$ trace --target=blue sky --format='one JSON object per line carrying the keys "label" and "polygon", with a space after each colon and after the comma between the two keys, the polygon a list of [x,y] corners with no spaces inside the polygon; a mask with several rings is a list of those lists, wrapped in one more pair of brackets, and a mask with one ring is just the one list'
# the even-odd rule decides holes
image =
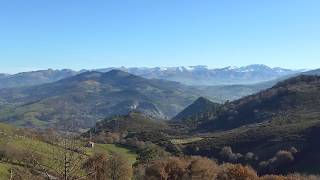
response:
{"label": "blue sky", "polygon": [[81,69],[99,68],[113,66],[153,66],[206,65],[210,67],[239,66],[251,64],[265,64],[273,67],[277,66],[292,68],[320,68],[320,1],[316,0],[157,0],[30,0],[0,0],[0,72],[10,73],[29,70],[53,68],[58,69],[64,68]]}

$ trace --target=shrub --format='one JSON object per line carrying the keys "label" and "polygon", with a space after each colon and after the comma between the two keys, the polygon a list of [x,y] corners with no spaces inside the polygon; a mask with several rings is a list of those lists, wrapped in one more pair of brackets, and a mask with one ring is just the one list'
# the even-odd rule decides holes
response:
{"label": "shrub", "polygon": [[169,158],[157,160],[153,162],[146,168],[146,172],[145,172],[147,180],[148,179],[152,179],[175,180],[182,180],[186,179],[188,174],[187,172],[188,163],[185,159],[176,157],[169,157]]}
{"label": "shrub", "polygon": [[275,160],[279,162],[277,163],[285,163],[294,161],[294,157],[291,152],[282,150],[278,151],[275,157],[277,159]]}
{"label": "shrub", "polygon": [[270,159],[266,161],[263,161],[259,163],[259,166],[266,171],[272,171],[283,165],[290,163],[294,161],[294,157],[292,152],[297,152],[295,148],[291,148],[290,151],[282,150],[278,151],[275,155],[275,156]]}
{"label": "shrub", "polygon": [[255,156],[255,154],[251,152],[249,152],[245,154],[244,159],[247,161],[257,160],[258,158],[259,157]]}
{"label": "shrub", "polygon": [[2,145],[0,148],[0,160],[6,159],[5,158],[5,149]]}
{"label": "shrub", "polygon": [[138,158],[139,163],[148,163],[154,160],[158,160],[158,159],[167,157],[170,154],[168,153],[160,147],[156,145],[152,144],[150,145],[149,145],[140,152]]}
{"label": "shrub", "polygon": [[289,149],[289,153],[290,151],[293,155],[294,154],[298,153],[298,151],[295,147],[292,147]]}
{"label": "shrub", "polygon": [[298,174],[291,174],[287,176],[275,175],[267,175],[260,177],[260,179],[258,180],[319,180],[320,178],[320,177],[312,175],[310,175],[306,176]]}
{"label": "shrub", "polygon": [[119,180],[131,180],[132,176],[132,167],[129,163],[127,159],[123,155],[116,153],[115,153],[108,159],[107,164],[107,166],[108,170],[106,171],[107,173],[108,178],[106,179]]}
{"label": "shrub", "polygon": [[225,147],[223,147],[220,152],[221,153],[219,153],[222,158],[227,161],[234,162],[238,160],[238,159],[243,157],[243,155],[239,153],[233,153],[232,149],[230,148],[232,147],[227,146]]}
{"label": "shrub", "polygon": [[89,158],[83,165],[83,169],[85,169],[90,175],[90,179],[109,180],[109,179],[116,180],[130,180],[132,177],[132,168],[130,164],[128,162],[126,158],[119,154],[116,153],[109,157],[108,158],[106,154],[96,154]]}
{"label": "shrub", "polygon": [[86,161],[83,165],[83,169],[85,169],[90,175],[88,176],[92,179],[99,179],[104,180],[102,179],[107,179],[107,175],[106,177],[107,171],[107,156],[106,154],[98,153],[100,154],[95,154]]}
{"label": "shrub", "polygon": [[239,164],[223,164],[221,167],[221,169],[217,176],[217,179],[220,180],[257,180],[258,178],[257,174],[252,168],[247,166],[243,166]]}
{"label": "shrub", "polygon": [[218,165],[213,161],[207,158],[199,157],[193,157],[192,156],[191,161],[189,166],[191,179],[215,179],[218,173],[219,169]]}
{"label": "shrub", "polygon": [[266,175],[264,176],[259,178],[259,180],[287,180],[287,178],[283,176],[271,175]]}

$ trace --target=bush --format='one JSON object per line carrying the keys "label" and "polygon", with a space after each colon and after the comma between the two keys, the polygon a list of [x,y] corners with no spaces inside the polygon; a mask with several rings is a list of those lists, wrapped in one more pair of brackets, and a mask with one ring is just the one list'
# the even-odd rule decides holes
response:
{"label": "bush", "polygon": [[170,154],[164,150],[160,147],[156,145],[152,144],[145,147],[140,153],[139,151],[139,155],[137,159],[139,162],[140,163],[148,163],[152,161],[167,157]]}
{"label": "bush", "polygon": [[258,158],[259,157],[255,156],[255,154],[251,152],[249,152],[245,154],[244,159],[247,161],[257,160]]}
{"label": "bush", "polygon": [[191,160],[189,167],[190,171],[191,179],[215,179],[218,173],[219,169],[218,165],[213,161],[207,158],[199,157],[192,157]]}
{"label": "bush", "polygon": [[220,155],[225,161],[230,162],[234,162],[243,157],[243,155],[239,153],[233,153],[232,149],[230,148],[232,147],[227,146],[225,147],[223,147],[220,152],[219,155],[220,153]]}
{"label": "bush", "polygon": [[[148,164],[141,164],[137,166],[135,171],[137,180],[316,180],[320,179],[320,177],[316,176],[306,176],[298,174],[294,174],[286,176],[276,175],[267,175],[260,177],[257,174],[255,170],[248,166],[244,166],[240,164],[233,164],[229,163],[218,165],[213,161],[207,158],[201,157],[166,157],[168,158],[163,158],[153,161]],[[277,155],[282,156],[282,152]]]}
{"label": "bush", "polygon": [[310,175],[306,176],[298,174],[291,174],[287,176],[271,175],[266,175],[260,178],[259,180],[319,180],[320,178],[319,176]]}
{"label": "bush", "polygon": [[1,146],[0,149],[0,160],[4,160],[5,158],[5,148]]}
{"label": "bush", "polygon": [[257,180],[258,178],[257,174],[252,168],[247,166],[243,166],[239,164],[223,164],[221,167],[221,169],[217,176],[217,179],[220,180]]}
{"label": "bush", "polygon": [[89,173],[93,173],[88,176],[92,179],[99,179],[104,180],[102,179],[107,179],[107,162],[108,158],[106,154],[98,153],[100,154],[95,154],[86,161],[83,165],[83,169],[84,169]]}
{"label": "bush", "polygon": [[186,160],[182,158],[174,157],[168,157],[170,158],[158,160],[151,163],[146,169],[146,179],[162,179],[169,180],[167,179],[179,180],[183,180],[187,178],[187,170],[188,164]]}
{"label": "bush", "polygon": [[108,167],[107,174],[108,178],[107,179],[126,180],[131,180],[132,176],[132,167],[129,163],[127,159],[123,155],[116,153],[115,153],[108,159],[107,164],[107,169]]}
{"label": "bush", "polygon": [[260,168],[265,171],[268,172],[272,172],[278,168],[279,167],[290,163],[294,161],[295,158],[294,157],[293,153],[297,153],[297,151],[293,146],[289,151],[283,150],[278,151],[275,155],[275,156],[270,159],[266,161],[263,161],[259,163]]}
{"label": "bush", "polygon": [[90,173],[90,179],[108,180],[109,179],[126,180],[130,180],[132,177],[132,167],[128,162],[126,158],[119,154],[116,153],[109,157],[108,158],[106,154],[96,154],[89,158],[83,165],[83,169]]}

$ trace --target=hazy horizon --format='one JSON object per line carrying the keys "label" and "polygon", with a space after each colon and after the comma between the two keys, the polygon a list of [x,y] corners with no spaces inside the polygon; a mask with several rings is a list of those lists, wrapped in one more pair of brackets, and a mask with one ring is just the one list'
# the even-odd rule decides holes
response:
{"label": "hazy horizon", "polygon": [[[207,68],[208,69],[221,69],[230,67],[235,68],[240,68],[252,65],[262,65],[266,66],[270,68],[279,68],[292,70],[303,71],[312,70],[314,69],[299,68],[295,69],[283,67],[274,66],[276,67],[274,67],[263,64],[247,64],[249,65],[239,66],[234,66],[234,65],[219,67],[212,67],[205,65],[199,65],[181,66],[131,66],[133,67],[125,66],[110,66],[91,68],[76,69],[68,68],[52,68],[34,69],[27,69],[19,71],[7,72],[0,72],[0,73],[7,74],[11,75],[19,73],[36,71],[49,70],[71,70],[75,71],[90,70],[95,70],[111,68],[152,68],[168,68],[183,67],[187,68],[190,67],[203,66]],[[313,68],[316,69],[318,68]]]}

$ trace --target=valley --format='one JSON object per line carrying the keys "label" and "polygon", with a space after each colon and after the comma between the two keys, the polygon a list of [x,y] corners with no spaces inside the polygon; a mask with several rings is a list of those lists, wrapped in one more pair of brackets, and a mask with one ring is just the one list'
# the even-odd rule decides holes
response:
{"label": "valley", "polygon": [[[245,171],[257,173],[251,174],[254,179],[264,178],[270,174],[290,174],[294,173],[307,174],[317,174],[320,170],[312,165],[320,162],[319,154],[320,146],[316,139],[320,125],[319,117],[320,77],[315,75],[300,75],[277,82],[263,82],[258,85],[265,90],[256,90],[249,94],[241,94],[241,88],[258,87],[254,85],[208,86],[187,86],[180,83],[165,80],[147,79],[119,70],[112,70],[105,73],[92,71],[82,73],[51,83],[5,89],[0,90],[0,95],[2,103],[0,111],[1,122],[12,125],[1,124],[1,157],[0,176],[7,177],[24,173],[33,178],[49,177],[53,178],[65,176],[75,177],[90,176],[87,166],[91,168],[93,162],[98,163],[96,158],[105,159],[107,164],[116,159],[124,163],[120,168],[125,168],[126,176],[140,176],[137,171],[145,171],[144,178],[152,176],[147,172],[152,169],[154,163],[169,163],[171,158],[188,163],[193,162],[192,158],[200,156],[207,159],[196,159],[196,161],[206,161],[217,164],[219,170],[212,176],[220,176],[219,172],[232,170],[237,163],[242,168],[247,168],[241,165],[250,165]],[[74,169],[67,174],[62,172],[65,163],[76,163],[71,165]],[[214,101],[215,97],[223,98],[222,92],[232,100]],[[226,94],[238,91],[239,97],[231,97]],[[52,159],[57,156],[71,158],[67,161],[58,158]],[[317,176],[300,176],[306,180]],[[87,142],[92,142],[92,147],[87,147]],[[30,159],[22,157],[26,155],[30,156]],[[231,163],[230,167],[223,164]]]}

